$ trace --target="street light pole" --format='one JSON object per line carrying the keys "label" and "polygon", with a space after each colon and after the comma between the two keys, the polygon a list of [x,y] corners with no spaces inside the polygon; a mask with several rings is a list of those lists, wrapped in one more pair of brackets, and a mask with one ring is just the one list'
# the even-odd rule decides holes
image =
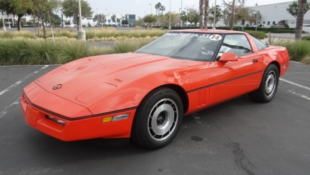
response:
{"label": "street light pole", "polygon": [[82,27],[82,19],[81,4],[81,0],[79,0],[79,28],[80,30],[78,32],[78,39],[80,40],[84,40],[85,42],[86,38],[86,34]]}
{"label": "street light pole", "polygon": [[169,14],[170,14],[169,17],[169,30],[171,30],[171,0],[170,1]]}
{"label": "street light pole", "polygon": [[152,11],[152,4],[148,4],[151,6],[151,13],[153,16]]}
{"label": "street light pole", "polygon": [[[183,10],[182,5],[183,7],[183,0],[181,0],[181,9],[180,16]],[[181,18],[181,27],[183,27],[183,22]]]}

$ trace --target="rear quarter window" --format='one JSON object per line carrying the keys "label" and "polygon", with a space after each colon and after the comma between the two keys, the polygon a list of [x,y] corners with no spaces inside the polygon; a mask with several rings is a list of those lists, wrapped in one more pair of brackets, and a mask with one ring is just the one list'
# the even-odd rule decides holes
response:
{"label": "rear quarter window", "polygon": [[264,49],[268,47],[261,41],[252,36],[251,36],[254,42],[257,47],[258,50],[263,50]]}

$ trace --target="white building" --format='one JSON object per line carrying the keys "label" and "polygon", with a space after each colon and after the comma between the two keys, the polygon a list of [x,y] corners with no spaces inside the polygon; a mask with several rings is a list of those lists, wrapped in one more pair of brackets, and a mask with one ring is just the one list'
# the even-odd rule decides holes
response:
{"label": "white building", "polygon": [[[105,14],[105,19],[106,17],[104,25],[113,25],[111,26],[117,25],[117,26],[121,24],[121,21],[123,20],[120,20],[120,24],[117,21],[117,19],[123,19],[122,18],[122,15],[118,14],[114,14],[108,13],[110,14]],[[82,21],[82,25],[87,26],[85,27],[93,26],[91,27],[97,26],[97,22],[95,22],[94,23],[93,18],[86,19],[88,18],[83,18]],[[71,26],[69,27],[73,27],[76,25],[73,25],[73,19],[69,18],[70,22],[71,20]],[[114,15],[116,16],[115,21],[112,20],[112,16]],[[66,22],[69,19],[65,19]]]}
{"label": "white building", "polygon": [[[120,20],[120,21],[118,24],[117,19],[121,19],[122,19],[122,15],[118,14],[114,14],[108,13],[110,14],[105,14],[106,20],[105,25],[120,25],[122,20]],[[115,15],[116,17],[115,16],[115,21],[112,20],[112,16]]]}
{"label": "white building", "polygon": [[1,12],[0,15],[0,19],[5,21],[6,28],[7,27],[9,27],[15,24],[15,21],[17,21],[17,18],[12,15],[9,15],[3,14],[3,16]]}
{"label": "white building", "polygon": [[[12,26],[15,26],[18,20],[18,19],[17,15],[13,16],[15,15],[6,15],[5,13],[3,16],[1,12],[0,14],[0,18],[1,20],[4,19],[6,27],[8,27],[8,28]],[[33,18],[33,17],[29,15],[24,15],[21,19],[21,21],[27,22],[34,19]],[[29,24],[25,24],[26,26]]]}
{"label": "white building", "polygon": [[[265,5],[259,5],[251,7],[250,7],[256,14],[258,11],[260,17],[257,23],[261,24],[265,27],[270,27],[277,24],[281,21],[285,21],[289,26],[291,28],[295,28],[296,26],[296,18],[290,14],[287,10],[288,6],[294,2],[292,1],[290,2],[277,3]],[[306,26],[310,25],[310,10],[305,14],[304,19],[304,25]],[[310,0],[307,1],[310,2]]]}
{"label": "white building", "polygon": [[[290,14],[287,10],[290,4],[291,4],[295,1],[288,1],[290,2],[276,3],[264,5],[258,5],[250,7],[249,7],[252,11],[253,15],[257,15],[255,23],[250,23],[246,20],[244,26],[252,26],[261,25],[264,27],[271,27],[272,25],[276,25],[280,23],[283,25],[288,24],[290,28],[295,28],[296,26],[296,18]],[[304,23],[303,30],[306,31],[310,32],[310,9],[304,16]],[[216,26],[226,26],[224,20],[222,19],[217,22]],[[235,24],[235,26],[242,26],[241,21],[240,21]],[[209,23],[209,26],[213,26],[213,25]],[[310,0],[307,1],[310,2]]]}

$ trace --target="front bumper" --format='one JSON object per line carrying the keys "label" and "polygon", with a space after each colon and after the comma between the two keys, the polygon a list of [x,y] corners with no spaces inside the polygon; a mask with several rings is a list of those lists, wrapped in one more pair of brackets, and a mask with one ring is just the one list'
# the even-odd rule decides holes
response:
{"label": "front bumper", "polygon": [[[39,104],[33,104],[27,97],[24,92],[21,99],[21,106],[22,112],[27,123],[34,128],[46,134],[61,140],[66,141],[73,141],[90,139],[99,138],[130,138],[131,128],[132,124],[135,113],[135,109],[119,112],[111,113],[107,115],[97,116],[88,116],[82,119],[66,118],[58,117],[56,112],[48,112],[42,108],[38,108]],[[129,118],[122,120],[111,122],[106,123],[102,123],[102,119],[106,117],[115,116],[120,114],[130,114]],[[51,116],[56,119],[64,121],[66,125],[62,125],[46,117]],[[65,108],[62,110],[66,110]]]}

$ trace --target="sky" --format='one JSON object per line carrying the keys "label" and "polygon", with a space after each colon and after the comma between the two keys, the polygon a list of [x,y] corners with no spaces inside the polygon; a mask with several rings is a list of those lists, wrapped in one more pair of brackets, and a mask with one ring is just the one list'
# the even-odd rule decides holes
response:
{"label": "sky", "polygon": [[[124,15],[128,13],[131,14],[135,14],[139,17],[143,17],[147,14],[152,14],[150,13],[156,14],[155,4],[159,2],[166,7],[165,13],[169,11],[170,4],[170,0],[87,0],[91,6],[95,14],[101,13],[105,14],[110,13],[116,14],[120,14]],[[183,10],[188,7],[189,8],[193,7],[198,8],[199,6],[199,0],[176,0],[171,0],[171,11],[175,12],[179,12],[181,6],[181,2],[183,1]],[[255,6],[256,2],[259,5],[272,4],[274,3],[289,2],[294,0],[246,0],[246,6]],[[222,0],[217,0],[217,5],[221,5],[223,4]],[[210,6],[214,5],[215,0],[210,0]]]}

